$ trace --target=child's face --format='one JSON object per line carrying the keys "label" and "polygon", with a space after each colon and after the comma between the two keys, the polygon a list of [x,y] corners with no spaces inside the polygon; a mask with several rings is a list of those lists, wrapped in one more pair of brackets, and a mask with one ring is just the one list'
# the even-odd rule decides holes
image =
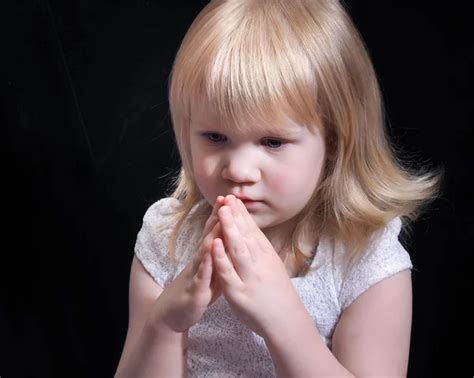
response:
{"label": "child's face", "polygon": [[307,128],[289,122],[281,127],[275,127],[267,131],[263,130],[257,125],[249,131],[244,132],[233,129],[224,129],[215,115],[203,108],[193,112],[190,129],[190,142],[194,177],[202,194],[211,206],[219,195],[233,194],[242,200],[258,226],[263,230],[284,231],[285,224],[300,212],[308,202],[316,187],[323,166],[325,154],[325,144],[319,131],[312,132]]}

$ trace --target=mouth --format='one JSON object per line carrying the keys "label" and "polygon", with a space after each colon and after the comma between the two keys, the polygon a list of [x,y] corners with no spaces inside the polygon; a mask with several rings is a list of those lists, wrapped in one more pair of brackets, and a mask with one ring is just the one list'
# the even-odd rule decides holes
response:
{"label": "mouth", "polygon": [[258,201],[247,199],[243,199],[245,200],[240,200],[245,204],[249,204],[258,202]]}
{"label": "mouth", "polygon": [[243,202],[245,203],[246,202],[254,202],[257,200],[254,200],[248,197],[244,196],[239,196],[235,195],[235,197],[239,199]]}
{"label": "mouth", "polygon": [[240,199],[246,207],[250,205],[255,204],[262,201],[249,198],[250,197],[240,196],[236,196],[236,198]]}

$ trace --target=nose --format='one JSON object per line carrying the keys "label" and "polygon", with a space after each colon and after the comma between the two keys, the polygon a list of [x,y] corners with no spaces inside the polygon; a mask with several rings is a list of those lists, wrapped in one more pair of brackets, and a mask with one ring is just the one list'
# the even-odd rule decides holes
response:
{"label": "nose", "polygon": [[261,176],[261,172],[258,166],[258,157],[246,148],[240,148],[228,153],[225,159],[222,170],[222,178],[238,183],[254,183],[260,180]]}

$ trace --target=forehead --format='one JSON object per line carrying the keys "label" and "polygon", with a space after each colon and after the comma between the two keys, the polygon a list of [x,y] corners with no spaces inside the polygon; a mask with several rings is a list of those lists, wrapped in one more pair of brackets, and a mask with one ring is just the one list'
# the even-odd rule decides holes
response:
{"label": "forehead", "polygon": [[307,127],[299,124],[292,120],[288,116],[276,115],[271,116],[267,115],[258,116],[240,115],[235,115],[232,117],[222,115],[213,107],[208,104],[200,104],[194,103],[191,108],[190,121],[191,126],[212,130],[232,130],[246,133],[259,132],[276,132],[288,134],[296,134]]}

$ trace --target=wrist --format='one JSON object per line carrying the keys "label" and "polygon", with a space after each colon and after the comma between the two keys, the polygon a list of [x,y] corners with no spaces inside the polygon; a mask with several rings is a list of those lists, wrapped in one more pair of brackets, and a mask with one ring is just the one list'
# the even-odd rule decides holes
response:
{"label": "wrist", "polygon": [[168,326],[164,322],[156,321],[151,321],[149,318],[145,323],[144,329],[144,333],[155,340],[159,340],[161,342],[166,342],[166,346],[175,347],[183,348],[187,347],[188,337],[188,330],[182,332],[174,330]]}
{"label": "wrist", "polygon": [[286,317],[281,325],[274,325],[273,327],[265,329],[264,333],[262,336],[267,346],[273,345],[274,346],[285,345],[290,340],[297,340],[302,336],[308,336],[308,332],[311,334],[315,327],[313,320],[302,304],[302,308],[295,311],[293,313],[290,317]]}

